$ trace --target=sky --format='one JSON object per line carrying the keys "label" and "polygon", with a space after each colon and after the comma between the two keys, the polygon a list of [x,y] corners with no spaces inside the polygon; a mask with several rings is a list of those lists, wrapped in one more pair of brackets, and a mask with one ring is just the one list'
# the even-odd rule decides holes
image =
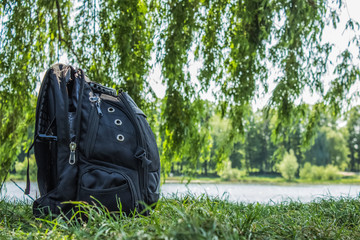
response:
{"label": "sky", "polygon": [[[324,30],[323,41],[326,42],[334,43],[334,47],[330,59],[331,61],[336,62],[336,56],[348,47],[347,45],[349,40],[352,37],[349,31],[344,32],[345,24],[350,18],[356,21],[360,22],[360,16],[359,12],[360,8],[360,0],[343,0],[344,7],[340,13],[340,23],[337,29],[327,26]],[[163,98],[167,87],[162,83],[161,74],[161,68],[159,64],[154,64],[149,76],[149,81],[150,85],[158,97]],[[271,96],[271,94],[276,85],[274,83],[271,79],[275,79],[275,76],[269,76],[269,91],[265,94],[259,94],[261,95],[253,100],[253,106],[254,110],[263,108],[268,102]],[[201,62],[194,60],[193,54],[189,53],[189,71],[193,82],[197,82],[196,77],[198,72],[201,67]],[[316,94],[312,94],[309,89],[305,89],[302,97],[302,101],[309,104],[314,104],[319,100],[320,96]],[[330,67],[328,73],[323,78],[325,91],[329,88],[329,84],[334,75],[332,74],[333,68]],[[210,90],[208,93],[202,94],[203,98],[213,101],[214,98]],[[353,86],[352,92],[360,90],[360,86]],[[358,53],[359,49],[351,48],[351,52]],[[352,103],[355,104],[360,104],[359,98]],[[152,62],[155,63],[155,57],[154,55]],[[260,86],[259,93],[263,92]]]}

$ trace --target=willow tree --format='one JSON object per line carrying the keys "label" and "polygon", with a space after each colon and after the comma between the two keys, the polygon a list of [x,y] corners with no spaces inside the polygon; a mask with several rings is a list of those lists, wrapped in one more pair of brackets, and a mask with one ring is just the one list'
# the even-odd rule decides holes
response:
{"label": "willow tree", "polygon": [[[0,136],[0,177],[4,177],[23,145],[27,126],[34,121],[34,96],[40,73],[64,56],[73,64],[84,69],[91,79],[112,87],[126,89],[147,112],[156,111],[156,98],[148,82],[153,56],[162,67],[162,81],[167,87],[161,107],[160,129],[162,138],[163,167],[173,159],[185,157],[195,164],[200,158],[199,154],[210,144],[208,128],[207,103],[200,99],[203,92],[214,91],[215,103],[226,117],[231,119],[233,130],[227,137],[230,142],[243,133],[245,119],[254,98],[260,94],[260,90],[268,91],[270,76],[275,77],[275,86],[268,107],[277,110],[278,120],[276,128],[278,134],[298,120],[307,121],[309,133],[319,117],[319,112],[329,106],[334,114],[339,114],[351,89],[359,80],[359,68],[352,60],[359,57],[346,50],[340,54],[338,62],[331,63],[328,58],[332,50],[332,45],[322,40],[324,27],[328,25],[336,27],[339,22],[338,11],[344,7],[341,1],[303,0],[178,0],[174,1],[110,0],[88,0],[73,2],[69,0],[44,1],[40,0],[18,1],[0,0],[0,107],[1,111]],[[302,98],[303,91],[307,87],[322,97],[307,116],[294,102]],[[192,80],[189,73],[189,55],[194,55],[202,64],[196,81]],[[332,63],[335,70],[335,76],[328,90],[324,90],[323,78]],[[346,28],[357,33],[360,27],[351,19],[347,21]],[[359,47],[359,36],[355,35],[348,43]],[[225,147],[219,153],[219,160],[228,152]],[[157,122],[150,114],[151,123]]]}

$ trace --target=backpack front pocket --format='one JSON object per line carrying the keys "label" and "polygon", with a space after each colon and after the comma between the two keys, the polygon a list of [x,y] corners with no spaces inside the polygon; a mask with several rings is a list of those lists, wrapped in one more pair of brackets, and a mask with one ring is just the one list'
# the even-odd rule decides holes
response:
{"label": "backpack front pocket", "polygon": [[130,213],[135,207],[135,200],[134,189],[133,184],[130,178],[124,173],[120,171],[108,168],[101,166],[92,166],[86,169],[80,176],[80,181],[78,195],[78,200],[88,202],[86,203],[97,205],[101,205],[105,207],[110,211],[118,211],[120,210],[126,213]]}

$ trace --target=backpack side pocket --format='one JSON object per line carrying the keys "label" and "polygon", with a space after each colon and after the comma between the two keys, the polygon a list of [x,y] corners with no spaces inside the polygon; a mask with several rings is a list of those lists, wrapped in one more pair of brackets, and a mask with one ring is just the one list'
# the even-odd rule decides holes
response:
{"label": "backpack side pocket", "polygon": [[152,205],[158,201],[160,194],[160,160],[157,146],[156,142],[155,137],[146,119],[146,116],[142,113],[137,113],[137,120],[139,124],[140,130],[142,133],[145,141],[144,148],[146,155],[144,160],[146,163],[141,165],[144,170],[144,179],[145,197],[145,201],[148,205]]}

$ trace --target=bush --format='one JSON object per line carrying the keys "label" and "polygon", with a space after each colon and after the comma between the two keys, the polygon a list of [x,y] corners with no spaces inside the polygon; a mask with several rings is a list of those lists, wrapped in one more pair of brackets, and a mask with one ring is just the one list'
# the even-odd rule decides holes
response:
{"label": "bush", "polygon": [[314,180],[312,181],[321,180],[325,180],[323,181],[331,180],[335,180],[340,178],[339,171],[338,167],[331,165],[327,165],[326,167],[320,166],[313,166],[309,163],[305,163],[304,167],[300,169],[300,177],[301,179]]}
{"label": "bush", "polygon": [[279,165],[279,169],[282,176],[289,181],[290,181],[294,178],[297,171],[298,167],[297,159],[293,151],[294,150],[290,150],[290,153],[286,152],[282,161]]}
{"label": "bush", "polygon": [[327,180],[336,180],[341,178],[341,175],[339,173],[339,168],[336,166],[331,165],[327,165],[325,169],[324,175],[323,175],[326,181]]}
{"label": "bush", "polygon": [[236,168],[231,168],[231,164],[226,164],[226,166],[225,168],[220,174],[221,179],[225,181],[233,181],[240,180],[245,177],[247,176],[247,172],[245,170],[241,170]]}
{"label": "bush", "polygon": [[303,179],[311,179],[312,177],[312,167],[311,163],[307,162],[308,163],[305,163],[304,167],[300,169],[299,174],[300,178]]}
{"label": "bush", "polygon": [[323,177],[325,172],[325,168],[322,166],[312,166],[311,176],[311,180],[324,180]]}

